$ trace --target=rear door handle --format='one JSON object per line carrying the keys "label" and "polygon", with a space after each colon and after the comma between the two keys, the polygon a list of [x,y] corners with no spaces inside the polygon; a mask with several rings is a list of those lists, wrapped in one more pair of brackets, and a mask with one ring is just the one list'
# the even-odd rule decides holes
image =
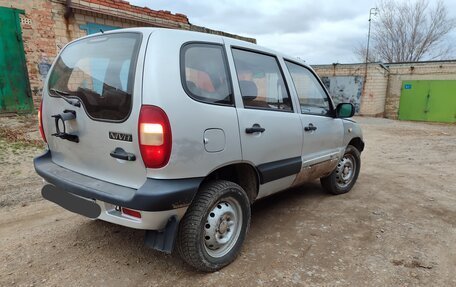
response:
{"label": "rear door handle", "polygon": [[313,131],[317,130],[317,127],[315,126],[311,123],[309,123],[309,125],[305,127],[304,128],[305,131]]}
{"label": "rear door handle", "polygon": [[244,129],[246,130],[244,131],[248,134],[257,133],[257,132],[262,133],[265,131],[265,128],[263,128],[258,124],[254,124],[252,127]]}
{"label": "rear door handle", "polygon": [[134,161],[136,160],[136,156],[132,153],[129,153],[127,152],[123,149],[119,147],[118,146],[115,150],[110,153],[111,157],[112,157],[123,160],[130,161]]}

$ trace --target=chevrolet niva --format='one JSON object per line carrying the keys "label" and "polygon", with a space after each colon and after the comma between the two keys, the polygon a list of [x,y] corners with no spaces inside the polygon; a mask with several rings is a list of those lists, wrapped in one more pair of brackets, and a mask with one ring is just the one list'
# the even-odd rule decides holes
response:
{"label": "chevrolet niva", "polygon": [[250,224],[251,205],[255,200],[319,178],[323,188],[333,194],[342,194],[351,190],[357,179],[360,169],[360,154],[365,146],[360,128],[351,118],[354,114],[354,106],[349,103],[334,104],[315,72],[302,61],[250,43],[221,36],[178,30],[150,28],[134,28],[95,34],[73,41],[63,48],[53,64],[45,84],[39,114],[41,135],[47,143],[47,151],[34,160],[35,170],[47,182],[42,189],[43,197],[75,213],[128,227],[146,230],[145,245],[169,253],[176,248],[185,261],[199,270],[215,271],[231,263],[239,253]]}

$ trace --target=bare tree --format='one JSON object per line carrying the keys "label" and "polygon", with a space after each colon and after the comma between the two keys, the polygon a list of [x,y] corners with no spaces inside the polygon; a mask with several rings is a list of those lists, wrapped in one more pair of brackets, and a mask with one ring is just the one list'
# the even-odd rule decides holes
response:
{"label": "bare tree", "polygon": [[[453,51],[447,36],[456,26],[456,21],[448,16],[448,12],[442,0],[435,1],[431,6],[428,0],[406,1],[381,0],[378,6],[380,12],[372,24],[371,46],[369,50],[369,57],[368,61],[399,62],[412,62],[427,59],[427,60],[444,59],[449,57]],[[357,46],[355,53],[365,62],[366,49],[365,44]]]}

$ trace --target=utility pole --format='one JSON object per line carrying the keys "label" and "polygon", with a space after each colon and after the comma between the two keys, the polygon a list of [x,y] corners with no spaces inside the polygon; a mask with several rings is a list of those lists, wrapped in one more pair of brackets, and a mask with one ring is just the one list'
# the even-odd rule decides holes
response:
{"label": "utility pole", "polygon": [[371,8],[369,12],[369,24],[368,33],[367,44],[366,53],[365,64],[364,81],[363,85],[362,94],[364,97],[365,93],[365,88],[367,80],[368,69],[369,55],[369,50],[370,38],[371,28],[372,16],[376,16],[378,12],[378,8],[374,7],[376,8]]}

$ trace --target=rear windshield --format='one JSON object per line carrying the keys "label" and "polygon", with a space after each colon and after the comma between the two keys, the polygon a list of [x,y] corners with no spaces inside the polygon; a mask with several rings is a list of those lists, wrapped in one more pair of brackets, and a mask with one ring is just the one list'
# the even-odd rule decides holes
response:
{"label": "rear windshield", "polygon": [[77,41],[67,46],[58,58],[49,78],[49,95],[57,97],[77,98],[81,100],[89,116],[93,119],[115,121],[124,121],[129,115],[131,110],[135,68],[141,37],[139,33],[117,33],[115,34],[102,35]]}

